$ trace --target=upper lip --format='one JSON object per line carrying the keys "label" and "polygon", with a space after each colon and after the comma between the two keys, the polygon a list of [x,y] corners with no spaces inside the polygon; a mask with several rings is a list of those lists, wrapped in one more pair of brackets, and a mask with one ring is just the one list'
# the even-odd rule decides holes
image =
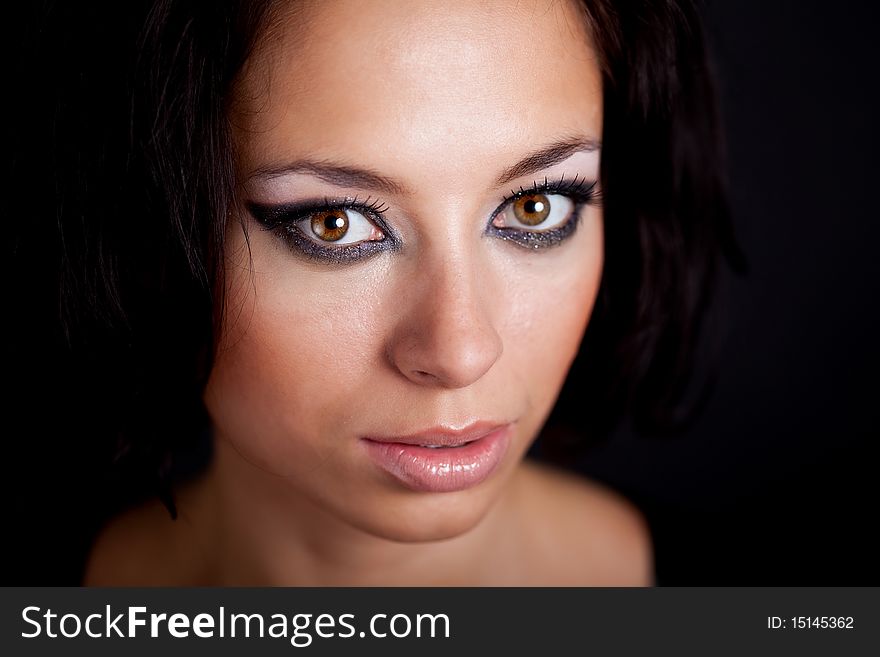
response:
{"label": "upper lip", "polygon": [[509,423],[478,421],[460,429],[454,429],[440,426],[405,435],[391,436],[369,436],[365,439],[377,442],[406,444],[424,446],[439,446],[443,447],[458,446],[477,440],[495,431],[504,427]]}

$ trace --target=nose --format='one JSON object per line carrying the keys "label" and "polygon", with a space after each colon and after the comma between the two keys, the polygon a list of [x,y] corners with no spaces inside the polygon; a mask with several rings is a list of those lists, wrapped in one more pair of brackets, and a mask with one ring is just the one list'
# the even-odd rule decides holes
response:
{"label": "nose", "polygon": [[443,262],[421,267],[409,282],[401,313],[387,345],[387,354],[394,367],[409,380],[420,385],[448,388],[464,388],[476,382],[491,369],[503,352],[503,342],[492,320],[491,287],[478,267],[459,260],[455,262]]}

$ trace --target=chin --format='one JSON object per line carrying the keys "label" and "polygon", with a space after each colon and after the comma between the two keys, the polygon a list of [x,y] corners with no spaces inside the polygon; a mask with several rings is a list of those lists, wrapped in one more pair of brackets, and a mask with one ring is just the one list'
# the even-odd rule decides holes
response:
{"label": "chin", "polygon": [[478,501],[474,496],[460,493],[444,493],[427,495],[416,493],[424,499],[408,500],[398,505],[392,504],[384,505],[381,514],[373,514],[368,518],[351,519],[350,522],[359,529],[377,537],[401,543],[420,543],[452,539],[464,535],[478,526],[488,513],[494,501],[484,494]]}

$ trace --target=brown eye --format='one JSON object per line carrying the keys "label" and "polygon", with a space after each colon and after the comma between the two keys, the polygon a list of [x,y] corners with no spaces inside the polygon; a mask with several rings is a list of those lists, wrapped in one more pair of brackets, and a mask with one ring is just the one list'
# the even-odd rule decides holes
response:
{"label": "brown eye", "polygon": [[575,209],[575,201],[565,194],[545,194],[536,192],[522,195],[511,200],[499,210],[492,222],[496,228],[513,229],[525,232],[537,233],[549,231],[565,224],[572,219]]}
{"label": "brown eye", "polygon": [[326,245],[326,248],[346,246],[368,241],[382,241],[387,235],[370,219],[363,212],[350,208],[330,208],[315,211],[306,215],[298,223],[298,231],[311,241],[320,245]]}
{"label": "brown eye", "polygon": [[337,241],[346,235],[349,229],[350,221],[345,211],[341,209],[336,209],[316,213],[311,218],[311,230],[318,238],[324,241],[331,242]]}
{"label": "brown eye", "polygon": [[550,214],[550,202],[547,196],[543,194],[530,194],[516,199],[513,204],[514,215],[519,222],[527,226],[535,226],[544,222]]}

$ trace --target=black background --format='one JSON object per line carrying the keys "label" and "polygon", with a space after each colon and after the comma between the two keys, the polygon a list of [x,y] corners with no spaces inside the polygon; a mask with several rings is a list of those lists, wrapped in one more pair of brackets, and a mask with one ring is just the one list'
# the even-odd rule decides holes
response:
{"label": "black background", "polygon": [[727,138],[731,198],[737,235],[749,261],[746,277],[726,276],[715,313],[721,347],[716,394],[699,420],[678,438],[657,440],[622,429],[611,442],[586,454],[579,469],[622,489],[646,512],[654,535],[659,584],[796,585],[878,585],[878,444],[880,440],[880,310],[880,242],[878,122],[880,116],[876,2],[706,2],[705,13]]}
{"label": "black background", "polygon": [[[880,365],[880,258],[878,134],[876,11],[870,2],[739,1],[706,3],[706,16],[728,142],[731,199],[737,233],[750,265],[747,277],[725,276],[715,312],[716,338],[721,346],[717,388],[703,415],[682,436],[649,439],[622,428],[612,440],[585,453],[578,469],[619,488],[646,512],[655,540],[658,583],[666,585],[879,584],[875,464],[880,440],[877,372]],[[78,536],[78,492],[90,487],[65,460],[77,450],[62,433],[53,437],[23,434],[6,443],[4,485],[12,489],[12,530],[4,541],[15,551],[3,574],[3,582],[75,584],[77,558],[89,537]],[[6,26],[15,45],[19,26],[14,18]],[[13,285],[25,280],[28,272],[14,272]],[[12,88],[11,102],[28,102]],[[52,413],[52,400],[45,400],[46,415]],[[21,321],[13,307],[10,321]]]}

